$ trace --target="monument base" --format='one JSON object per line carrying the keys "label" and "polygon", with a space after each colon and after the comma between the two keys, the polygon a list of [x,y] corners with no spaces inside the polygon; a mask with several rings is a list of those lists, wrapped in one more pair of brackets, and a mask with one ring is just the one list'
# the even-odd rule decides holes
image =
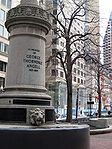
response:
{"label": "monument base", "polygon": [[[24,124],[31,125],[30,122],[29,114],[31,109],[35,109],[40,107],[38,106],[17,106],[13,105],[15,106],[11,105],[9,106],[3,105],[1,106],[0,104],[0,123],[15,123],[13,124],[17,123],[20,124],[20,123]],[[39,108],[45,112],[45,123],[49,122],[50,123],[54,122],[55,121],[55,117],[54,108],[52,107],[42,107],[42,106]]]}
{"label": "monument base", "polygon": [[22,88],[24,87],[19,88],[15,87],[17,88],[7,88],[4,92],[0,94],[0,122],[11,123],[24,123],[29,125],[30,123],[30,111],[35,109],[38,108],[43,111],[45,112],[45,122],[54,122],[55,120],[55,116],[54,109],[51,105],[51,98],[50,96],[46,94],[46,90],[45,89],[31,88]]}
{"label": "monument base", "polygon": [[3,126],[2,128],[0,125],[0,148],[9,149],[26,149],[24,148],[31,149],[37,148],[40,149],[46,149],[44,148],[51,149],[76,149],[90,149],[90,137],[89,126],[75,126],[70,128],[66,127],[62,128],[47,128],[47,125],[46,128],[29,128],[22,126],[22,129],[21,127],[13,126],[8,126],[7,128]]}

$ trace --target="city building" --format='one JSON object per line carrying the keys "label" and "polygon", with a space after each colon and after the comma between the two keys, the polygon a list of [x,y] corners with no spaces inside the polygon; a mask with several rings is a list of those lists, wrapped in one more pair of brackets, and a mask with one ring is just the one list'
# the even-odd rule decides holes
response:
{"label": "city building", "polygon": [[[86,73],[85,77],[86,83],[85,85],[87,94],[87,99],[90,100],[91,100],[95,103],[91,105],[93,109],[94,108],[98,109],[98,102],[96,102],[95,97],[98,96],[98,75],[99,71],[100,55],[100,38],[99,34],[100,30],[99,23],[99,0],[94,0],[96,1],[90,0],[86,2],[86,4],[88,11],[85,18],[88,23],[86,24],[85,22],[85,32],[90,30],[92,31],[90,35],[89,36],[89,40],[88,40],[85,42],[87,50],[89,56],[86,62]],[[90,106],[90,105],[88,105],[88,109]],[[88,98],[91,97],[91,99]]]}
{"label": "city building", "polygon": [[[110,16],[106,30],[103,41],[103,55],[104,65],[108,66],[107,67],[107,68],[112,69],[112,35],[111,37],[112,33],[112,11],[110,15]],[[111,70],[110,71],[111,73]]]}
{"label": "city building", "polygon": [[[73,102],[73,108],[76,108],[77,90],[78,87],[79,89],[79,108],[82,109],[86,109],[87,107],[87,100],[89,100],[89,95],[92,94],[92,99],[95,104],[91,107],[96,107],[95,97],[97,93],[97,81],[96,76],[97,78],[96,71],[92,68],[92,64],[90,67],[90,61],[85,63],[84,59],[79,59],[74,63],[72,75],[73,81],[73,99],[72,104]],[[46,86],[48,90],[50,95],[52,96],[54,108],[55,107],[58,111],[61,107],[61,109],[66,108],[67,105],[66,100],[66,81],[64,71],[59,59],[55,58],[57,59],[52,59],[48,66],[47,64],[46,75]],[[74,23],[72,30],[72,34],[81,33],[90,29],[93,30],[93,34],[96,34],[96,36],[92,36],[92,33],[89,37],[90,38],[98,45],[99,45],[99,36],[97,36],[97,33],[99,33],[99,0],[97,0],[94,2],[91,0],[85,4],[88,10],[89,10],[84,17],[87,22],[92,22],[86,24],[86,23],[76,20]],[[47,39],[46,60],[48,57],[52,57],[55,52],[59,50],[60,51],[64,51],[65,43],[64,38],[59,38],[56,42],[55,38],[56,39],[57,34],[56,30],[51,31],[47,37]],[[86,49],[93,58],[94,55],[95,59],[100,53],[100,48],[94,44],[87,42],[90,44],[87,44]],[[52,13],[56,15],[59,11],[59,7],[57,5],[57,1],[48,1],[49,3],[49,10],[51,10],[51,14]],[[66,10],[66,14],[69,18],[71,6],[72,7],[74,7],[72,2],[74,1],[70,0],[65,3],[67,3]],[[58,23],[54,20],[52,20],[52,24],[53,28],[58,28]],[[81,49],[85,43],[83,42],[81,43],[76,43],[79,49]],[[73,50],[77,47],[72,46]],[[91,21],[94,17],[95,19],[93,22]],[[91,105],[88,105],[88,109],[89,107]],[[53,5],[51,7],[50,3],[51,4]]]}
{"label": "city building", "polygon": [[[48,90],[50,95],[52,96],[53,102],[54,107],[58,110],[62,109],[66,110],[67,106],[67,91],[65,74],[63,68],[63,67],[59,59],[57,58],[53,58],[47,66],[46,71],[46,86]],[[87,106],[87,101],[85,89],[85,63],[84,59],[80,59],[77,59],[73,66],[72,76],[73,90],[73,94],[72,105],[74,109],[76,108],[77,90],[79,87],[79,108],[82,109],[86,108]],[[58,29],[60,25],[57,23],[55,19],[51,19],[53,30],[52,29],[47,37],[46,59],[48,62],[48,59],[54,55],[57,51],[61,51],[64,58],[65,55],[64,52],[66,44],[65,42],[65,38],[61,37],[62,38],[58,38],[57,27]],[[71,34],[80,34],[84,33],[84,22],[77,19],[74,22],[73,26],[71,28]],[[59,9],[58,2],[56,1],[48,1],[49,3],[49,10],[55,15],[57,15],[58,14],[60,10]],[[64,1],[66,6],[64,13],[69,18],[71,14],[70,15],[71,9],[73,12],[73,7],[76,5],[74,5],[72,0],[68,0],[70,1]],[[84,45],[84,42],[80,41],[78,41],[78,42],[71,46],[71,50],[75,50],[74,51],[77,49],[80,53]],[[60,17],[61,22],[63,22],[65,21],[63,17],[64,16]],[[57,37],[57,41],[56,39]]]}
{"label": "city building", "polygon": [[111,12],[107,26],[104,37],[103,42],[103,60],[105,68],[106,73],[105,73],[104,77],[105,75],[104,80],[105,78],[104,89],[102,90],[106,91],[103,93],[112,100],[112,84],[111,86],[112,80],[112,12]]}
{"label": "city building", "polygon": [[8,49],[7,47],[9,43],[8,38],[9,34],[6,29],[5,26],[6,15],[8,10],[12,7],[16,6],[19,2],[18,0],[0,0],[0,89],[2,90],[5,85],[5,78],[7,66],[8,58]]}

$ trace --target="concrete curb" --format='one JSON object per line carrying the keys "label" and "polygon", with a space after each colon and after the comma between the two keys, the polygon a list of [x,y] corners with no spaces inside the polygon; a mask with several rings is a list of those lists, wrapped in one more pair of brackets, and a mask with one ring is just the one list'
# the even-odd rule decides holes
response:
{"label": "concrete curb", "polygon": [[100,134],[111,133],[112,131],[112,126],[107,127],[109,128],[100,129],[90,130],[90,135],[95,135]]}

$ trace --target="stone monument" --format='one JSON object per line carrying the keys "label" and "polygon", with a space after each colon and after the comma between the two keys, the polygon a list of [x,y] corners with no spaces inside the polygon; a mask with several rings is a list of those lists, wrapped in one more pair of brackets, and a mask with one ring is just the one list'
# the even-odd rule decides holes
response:
{"label": "stone monument", "polygon": [[[0,148],[9,149],[32,149],[36,148],[41,149],[75,149],[90,149],[89,136],[89,126],[65,124],[47,123],[54,120],[54,110],[51,104],[51,97],[46,94],[45,83],[45,37],[51,27],[49,20],[49,16],[46,11],[39,7],[36,0],[21,0],[20,5],[10,10],[7,15],[6,27],[10,34],[9,41],[9,59],[7,71],[6,86],[3,94],[0,94],[0,144]],[[44,125],[38,126],[31,126],[30,119],[31,118],[31,123],[39,125],[43,123],[43,114],[42,109],[45,114],[45,121]],[[2,124],[1,122],[6,122]],[[8,126],[6,123],[8,121]],[[37,119],[39,120],[37,123]]]}
{"label": "stone monument", "polygon": [[0,95],[0,122],[3,121],[23,122],[24,123],[29,124],[29,111],[38,107],[39,108],[45,111],[45,121],[52,121],[53,119],[53,109],[51,105],[51,98],[50,96],[46,94],[45,81],[45,37],[46,35],[49,31],[51,27],[49,16],[45,10],[38,6],[37,0],[21,0],[21,4],[14,8],[13,8],[8,12],[6,21],[5,25],[10,34],[9,39],[8,58],[9,56],[7,71],[6,82],[6,86],[4,90],[4,93]]}

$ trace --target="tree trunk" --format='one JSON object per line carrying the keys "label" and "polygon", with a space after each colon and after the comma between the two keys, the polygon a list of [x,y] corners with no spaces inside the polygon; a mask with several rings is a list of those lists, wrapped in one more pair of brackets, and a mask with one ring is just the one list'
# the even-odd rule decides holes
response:
{"label": "tree trunk", "polygon": [[77,92],[76,105],[76,121],[78,117],[78,108],[79,96],[79,88],[77,88]]}
{"label": "tree trunk", "polygon": [[70,53],[71,55],[70,50],[70,41],[69,37],[67,38],[66,39],[66,43],[67,57],[67,65],[66,63],[67,69],[66,79],[67,87],[67,116],[66,120],[67,122],[71,122],[72,120],[72,68],[71,61],[71,57]]}
{"label": "tree trunk", "polygon": [[72,122],[72,74],[68,77],[67,82],[67,116],[66,121],[68,122]]}
{"label": "tree trunk", "polygon": [[97,79],[98,77],[98,97],[99,101],[98,110],[98,116],[100,119],[101,115],[101,95],[100,82],[100,71],[98,67],[98,72],[97,77],[98,75]]}

